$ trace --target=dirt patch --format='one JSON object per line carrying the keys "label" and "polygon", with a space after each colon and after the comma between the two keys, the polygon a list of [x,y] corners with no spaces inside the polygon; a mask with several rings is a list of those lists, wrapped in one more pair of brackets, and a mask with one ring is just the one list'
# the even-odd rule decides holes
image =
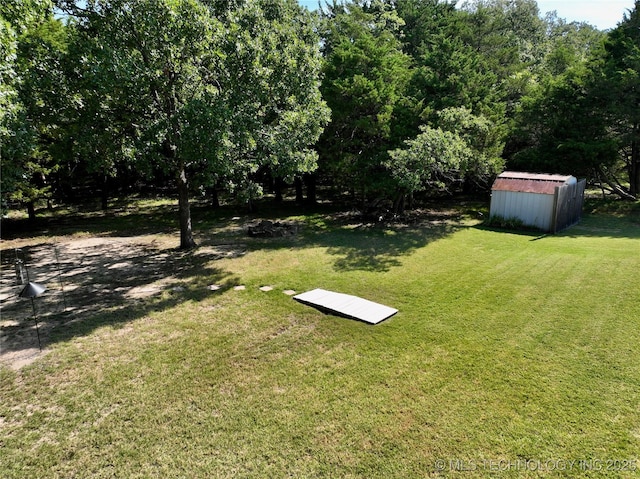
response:
{"label": "dirt patch", "polygon": [[[179,251],[174,248],[175,239],[164,241],[161,235],[151,236],[68,238],[60,241],[30,245],[19,243],[20,248],[5,248],[1,253],[0,288],[0,364],[17,369],[41,357],[37,336],[38,332],[45,353],[54,329],[69,327],[91,318],[100,312],[131,308],[150,300],[166,291],[185,290],[185,285],[197,283],[199,279],[208,284],[221,279],[221,272],[212,267],[211,261],[244,253],[242,247],[228,245],[204,246],[193,251]],[[18,297],[25,284],[19,284],[19,276],[16,260],[27,266],[21,270],[24,281],[32,281],[44,286],[47,291],[32,300]],[[38,325],[37,331],[34,317],[34,307]]]}

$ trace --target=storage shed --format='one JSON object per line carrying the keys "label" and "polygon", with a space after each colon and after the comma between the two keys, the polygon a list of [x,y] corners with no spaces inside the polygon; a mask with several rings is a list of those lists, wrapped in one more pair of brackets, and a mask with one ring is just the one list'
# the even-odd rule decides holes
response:
{"label": "storage shed", "polygon": [[555,233],[576,224],[580,219],[582,210],[584,191],[586,184],[586,180],[578,181],[575,177],[549,174],[538,174],[519,172],[503,172],[496,179],[492,187],[490,217],[501,217],[508,220],[513,219],[520,220],[525,225],[537,228],[543,231]]}

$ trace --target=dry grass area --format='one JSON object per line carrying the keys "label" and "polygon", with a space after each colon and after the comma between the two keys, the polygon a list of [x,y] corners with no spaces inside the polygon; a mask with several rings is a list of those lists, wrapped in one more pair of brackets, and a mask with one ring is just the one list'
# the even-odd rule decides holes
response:
{"label": "dry grass area", "polygon": [[46,293],[34,299],[39,335],[45,351],[49,336],[55,328],[62,328],[70,322],[79,323],[99,313],[145,305],[148,298],[159,297],[165,292],[181,291],[183,281],[218,279],[218,271],[206,265],[212,261],[244,253],[241,245],[205,245],[192,252],[183,252],[175,249],[175,236],[158,234],[123,237],[60,237],[46,241],[21,239],[3,242],[2,265],[0,276],[0,303],[2,310],[0,321],[0,363],[15,369],[29,364],[40,356],[31,300],[18,296],[25,284],[19,284],[15,260],[20,260],[24,266],[22,276],[26,285],[27,278],[46,287]]}

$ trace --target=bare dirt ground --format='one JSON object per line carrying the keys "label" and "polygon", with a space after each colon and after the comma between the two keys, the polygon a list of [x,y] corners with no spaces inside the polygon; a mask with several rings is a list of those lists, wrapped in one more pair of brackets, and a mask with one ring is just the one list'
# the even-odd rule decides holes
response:
{"label": "bare dirt ground", "polygon": [[[132,306],[168,290],[182,291],[182,283],[202,277],[203,282],[216,279],[219,272],[207,266],[212,260],[238,254],[238,246],[203,246],[191,252],[183,252],[175,249],[175,237],[164,238],[161,234],[128,237],[65,238],[47,243],[31,244],[27,241],[3,241],[0,276],[0,364],[16,370],[29,364],[46,352],[53,331],[88,319],[103,311]],[[27,274],[29,280],[46,287],[46,292],[32,300],[38,324],[37,330],[31,300],[18,297],[27,282]],[[24,284],[19,284],[16,261],[20,259],[27,268],[23,268]],[[38,344],[38,332],[43,349],[41,353]]]}

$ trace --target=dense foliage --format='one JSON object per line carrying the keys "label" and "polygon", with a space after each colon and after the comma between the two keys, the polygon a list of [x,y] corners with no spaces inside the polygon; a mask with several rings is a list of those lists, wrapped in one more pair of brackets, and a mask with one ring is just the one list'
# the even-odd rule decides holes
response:
{"label": "dense foliage", "polygon": [[0,144],[3,209],[10,205],[28,205],[33,216],[36,200],[71,200],[82,187],[101,194],[105,209],[109,193],[143,185],[168,188],[178,195],[182,247],[193,247],[189,203],[193,195],[211,195],[216,203],[218,191],[250,203],[264,188],[296,182],[299,200],[304,177],[312,200],[315,176],[339,193],[346,192],[362,203],[382,199],[393,201],[398,211],[414,193],[484,190],[503,168],[571,174],[588,178],[591,184],[630,199],[640,195],[640,24],[637,1],[614,30],[603,32],[587,24],[565,22],[552,12],[542,17],[535,0],[471,0],[459,6],[454,0],[335,0],[310,13],[291,0],[94,0],[90,2],[31,0],[0,5]]}

